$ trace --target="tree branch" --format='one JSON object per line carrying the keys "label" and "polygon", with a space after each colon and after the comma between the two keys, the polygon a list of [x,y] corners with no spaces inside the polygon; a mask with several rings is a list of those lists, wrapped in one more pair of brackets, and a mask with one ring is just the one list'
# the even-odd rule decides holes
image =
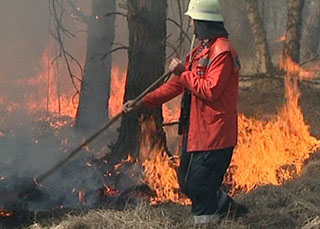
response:
{"label": "tree branch", "polygon": [[100,60],[102,60],[110,55],[114,52],[118,51],[119,50],[128,50],[129,47],[125,46],[121,46],[116,48],[115,48],[108,52],[103,55]]}
{"label": "tree branch", "polygon": [[[57,58],[62,56],[64,60],[72,83],[76,92],[75,96],[80,93],[80,91],[77,86],[76,81],[81,82],[81,79],[75,75],[72,71],[71,65],[70,62],[75,62],[79,69],[80,69],[81,75],[83,74],[83,69],[81,65],[77,59],[75,58],[65,49],[63,41],[61,31],[65,34],[70,34],[74,35],[65,28],[63,27],[62,22],[63,17],[65,11],[59,1],[55,0],[50,0],[49,5],[50,12],[51,14],[54,18],[55,32],[50,31],[53,37],[58,43],[60,48],[60,52],[59,55],[52,61],[56,61]],[[58,17],[58,15],[56,3],[58,5],[61,12],[60,13]]]}
{"label": "tree branch", "polygon": [[181,25],[174,20],[170,18],[167,18],[166,20],[173,23],[175,25],[180,28],[181,34],[182,32],[187,39],[188,39],[189,43],[191,43],[191,39],[183,28],[182,25]]}
{"label": "tree branch", "polygon": [[108,13],[102,16],[104,17],[108,17],[114,15],[119,15],[125,17],[127,17],[127,15],[123,13],[119,12],[112,12]]}

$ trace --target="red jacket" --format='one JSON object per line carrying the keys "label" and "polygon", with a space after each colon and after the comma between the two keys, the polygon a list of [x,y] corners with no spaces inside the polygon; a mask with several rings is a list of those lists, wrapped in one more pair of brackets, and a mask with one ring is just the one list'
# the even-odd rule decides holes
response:
{"label": "red jacket", "polygon": [[[238,129],[237,116],[238,84],[238,78],[240,67],[237,55],[234,49],[226,38],[219,37],[200,52],[194,59],[191,70],[183,72],[180,77],[176,76],[152,92],[146,95],[143,100],[146,105],[150,107],[161,105],[180,94],[183,93],[185,88],[191,91],[192,95],[191,102],[187,149],[188,152],[197,151],[203,151],[219,149],[235,146],[237,142]],[[189,62],[189,58],[187,55],[186,62],[186,69],[190,69]],[[193,50],[193,57],[197,52],[201,44]],[[203,70],[205,74],[198,74],[199,70]]]}

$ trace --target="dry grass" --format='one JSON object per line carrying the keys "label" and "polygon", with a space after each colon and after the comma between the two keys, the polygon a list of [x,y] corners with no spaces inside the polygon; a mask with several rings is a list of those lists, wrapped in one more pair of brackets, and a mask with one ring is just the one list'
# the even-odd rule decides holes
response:
{"label": "dry grass", "polygon": [[206,225],[202,227],[197,227],[193,225],[193,221],[189,207],[182,206],[168,203],[153,207],[147,204],[143,204],[137,207],[128,207],[125,211],[105,210],[93,210],[86,213],[75,215],[67,215],[59,222],[52,224],[53,219],[46,219],[45,222],[39,221],[28,227],[28,229],[94,229],[103,228],[118,229],[122,228],[147,229],[157,229],[200,228],[234,229],[257,228],[266,228],[270,229],[293,228],[311,229],[320,228],[320,180],[318,176],[320,169],[320,157],[317,153],[314,158],[307,164],[302,175],[298,178],[278,187],[274,186],[267,186],[261,187],[246,195],[237,196],[237,200],[250,208],[250,212],[246,215],[242,217],[235,218],[231,215],[222,219],[217,225]]}
{"label": "dry grass", "polygon": [[247,228],[246,226],[238,223],[232,218],[228,219],[227,217],[218,224],[212,225],[205,225],[202,227],[197,227],[193,225],[193,220],[191,216],[189,207],[170,204],[165,204],[161,206],[154,207],[145,204],[124,211],[104,210],[93,210],[86,214],[80,214],[77,216],[66,216],[66,218],[59,223],[55,224],[52,224],[36,222],[27,228],[30,229],[97,229],[101,228],[120,229],[159,229],[190,228],[222,228],[226,229],[229,228],[233,229],[240,228]]}
{"label": "dry grass", "polygon": [[147,206],[140,206],[134,209],[122,211],[106,210],[94,210],[84,215],[72,216],[67,216],[65,220],[60,223],[56,225],[42,226],[36,223],[29,227],[31,229],[42,229],[46,228],[55,229],[74,229],[105,228],[152,228],[156,229],[171,228],[173,227],[172,221],[164,214],[162,209],[153,209]]}
{"label": "dry grass", "polygon": [[262,187],[254,191],[247,195],[243,195],[241,199],[242,202],[250,207],[250,213],[245,218],[244,222],[254,228],[301,228],[309,222],[313,220],[320,215],[320,181],[317,175],[320,170],[320,160],[309,162],[305,168],[303,173],[300,177],[285,184],[279,187],[269,186]]}

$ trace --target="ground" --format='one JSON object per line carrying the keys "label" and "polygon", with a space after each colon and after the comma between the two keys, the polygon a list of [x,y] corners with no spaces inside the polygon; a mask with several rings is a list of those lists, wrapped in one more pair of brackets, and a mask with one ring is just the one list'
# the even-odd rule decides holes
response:
{"label": "ground", "polygon": [[[320,181],[317,176],[320,170],[320,154],[317,154],[306,166],[302,175],[298,178],[287,183],[280,187],[269,186],[261,187],[250,193],[239,195],[236,200],[248,206],[250,211],[247,215],[235,218],[231,215],[224,217],[218,224],[212,225],[207,225],[201,228],[235,229],[248,228],[266,228],[270,229],[289,228],[304,228],[302,229],[320,228],[320,195]],[[103,210],[93,210],[86,213],[79,213],[66,216],[61,219],[51,218],[42,219],[27,228],[32,229],[71,229],[118,228],[147,228],[161,229],[168,228],[200,228],[194,227],[189,207],[180,206],[169,203],[153,207],[146,204],[139,205],[138,207],[128,207],[126,211]]]}

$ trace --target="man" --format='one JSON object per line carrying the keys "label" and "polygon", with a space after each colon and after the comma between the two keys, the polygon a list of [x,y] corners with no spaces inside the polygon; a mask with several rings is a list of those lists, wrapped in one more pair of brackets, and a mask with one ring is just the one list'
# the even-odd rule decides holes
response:
{"label": "man", "polygon": [[[238,77],[240,66],[236,52],[227,39],[228,34],[224,27],[223,20],[218,0],[191,0],[186,14],[191,18],[191,24],[195,30],[195,35],[201,42],[186,58],[185,66],[180,59],[174,58],[169,65],[169,70],[173,72],[175,76],[170,80],[157,89],[145,96],[139,106],[152,107],[160,105],[183,93],[182,107],[180,121],[179,131],[183,136],[183,147],[178,175],[181,190],[192,200],[192,213],[196,224],[214,222],[231,207],[235,206],[234,201],[224,192],[219,189],[231,160],[233,150],[237,142],[237,110],[238,88]],[[123,111],[127,112],[133,109],[132,101],[128,101],[124,106]]]}

